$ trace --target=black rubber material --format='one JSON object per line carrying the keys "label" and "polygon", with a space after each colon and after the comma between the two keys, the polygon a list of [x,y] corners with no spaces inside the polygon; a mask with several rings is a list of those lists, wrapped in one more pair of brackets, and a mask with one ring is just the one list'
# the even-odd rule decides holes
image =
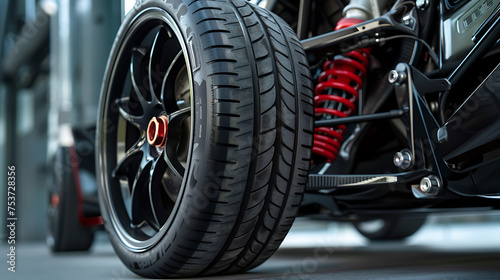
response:
{"label": "black rubber material", "polygon": [[[195,105],[193,150],[188,176],[180,206],[166,233],[156,245],[144,252],[132,252],[122,243],[113,228],[101,193],[101,209],[105,225],[115,250],[126,266],[136,273],[146,277],[180,277],[241,272],[258,266],[276,251],[292,225],[302,199],[309,169],[313,136],[313,114],[312,83],[306,58],[301,46],[292,29],[274,14],[241,0],[227,1],[144,1],[138,2],[124,20],[113,46],[103,87],[103,92],[109,82],[109,69],[125,34],[136,16],[149,7],[159,7],[171,15],[177,23],[186,41],[192,40],[188,47],[193,78],[193,96]],[[98,161],[97,171],[102,172]]]}
{"label": "black rubber material", "polygon": [[353,223],[356,229],[364,236],[373,241],[394,240],[400,240],[408,237],[412,235],[420,229],[425,222],[426,217],[394,217],[390,218],[386,218],[382,219],[384,223],[382,227],[375,231],[366,231],[361,228],[359,224],[363,222],[357,222]]}
{"label": "black rubber material", "polygon": [[[52,175],[48,192],[49,198],[48,221],[47,242],[50,248],[53,252],[70,251],[83,251],[87,250],[91,247],[94,235],[94,229],[82,226],[79,222],[78,218],[77,201],[77,193],[72,164],[68,147],[59,147],[55,155],[52,166]],[[52,194],[57,194],[60,198],[57,207],[53,207],[50,202]]]}

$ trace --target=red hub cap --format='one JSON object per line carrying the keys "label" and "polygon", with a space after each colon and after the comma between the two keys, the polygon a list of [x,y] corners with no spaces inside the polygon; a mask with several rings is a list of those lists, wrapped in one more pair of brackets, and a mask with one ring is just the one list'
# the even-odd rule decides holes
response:
{"label": "red hub cap", "polygon": [[160,148],[164,147],[166,142],[168,130],[168,121],[166,116],[161,116],[157,118],[155,116],[151,119],[148,125],[147,134],[147,139],[149,144],[156,147]]}

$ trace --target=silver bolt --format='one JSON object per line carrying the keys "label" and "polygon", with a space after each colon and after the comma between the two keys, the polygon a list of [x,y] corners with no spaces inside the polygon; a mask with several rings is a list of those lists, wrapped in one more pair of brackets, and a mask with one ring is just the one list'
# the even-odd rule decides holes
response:
{"label": "silver bolt", "polygon": [[406,78],[406,73],[403,71],[392,70],[389,72],[388,79],[389,83],[399,85],[403,83],[405,78]]}
{"label": "silver bolt", "polygon": [[412,155],[410,151],[406,149],[405,150],[395,153],[393,160],[394,165],[402,169],[407,169],[411,166],[412,162]]}
{"label": "silver bolt", "polygon": [[437,101],[433,101],[429,103],[429,105],[431,112],[435,112],[434,113],[438,111],[439,109],[439,105]]}
{"label": "silver bolt", "polygon": [[421,192],[425,193],[425,194],[433,196],[438,194],[441,188],[441,182],[439,178],[437,176],[433,175],[429,175],[428,177],[424,177],[420,182],[419,188]]}
{"label": "silver bolt", "polygon": [[392,84],[396,82],[397,80],[398,82],[399,74],[396,70],[391,70],[389,73],[388,77],[388,81]]}
{"label": "silver bolt", "polygon": [[422,179],[420,183],[420,190],[425,193],[428,193],[431,189],[431,183],[429,179],[429,178],[426,177]]}

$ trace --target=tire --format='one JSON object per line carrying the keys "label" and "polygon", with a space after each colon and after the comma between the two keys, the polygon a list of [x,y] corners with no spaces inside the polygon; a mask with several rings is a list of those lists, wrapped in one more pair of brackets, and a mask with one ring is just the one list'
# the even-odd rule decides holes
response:
{"label": "tire", "polygon": [[310,164],[313,124],[312,83],[306,58],[299,42],[290,27],[272,13],[243,1],[187,1],[173,0],[166,3],[162,1],[140,1],[126,17],[114,42],[104,79],[99,109],[96,164],[102,217],[111,242],[118,256],[130,270],[144,277],[182,277],[243,272],[261,264],[277,250],[292,224],[301,202]]}
{"label": "tire", "polygon": [[86,251],[91,247],[94,235],[94,229],[82,226],[79,221],[78,214],[78,200],[75,180],[77,180],[73,172],[73,166],[70,153],[70,147],[59,147],[52,163],[51,174],[49,183],[48,196],[49,200],[47,216],[48,222],[47,239],[47,243],[52,252],[75,251]]}
{"label": "tire", "polygon": [[377,219],[369,221],[357,222],[353,223],[354,227],[365,237],[373,241],[390,241],[401,240],[410,236],[419,230],[425,222],[426,217],[390,217],[392,218]]}

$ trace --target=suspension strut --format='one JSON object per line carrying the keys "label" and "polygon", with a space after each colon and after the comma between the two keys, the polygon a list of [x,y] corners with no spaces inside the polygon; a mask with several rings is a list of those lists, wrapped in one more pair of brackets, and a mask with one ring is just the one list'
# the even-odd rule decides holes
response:
{"label": "suspension strut", "polygon": [[[355,105],[358,99],[363,86],[363,80],[366,74],[369,63],[370,48],[365,48],[352,51],[348,53],[337,55],[332,59],[328,59],[324,64],[321,73],[318,78],[318,83],[314,90],[315,94],[315,115],[325,119],[347,117],[355,111]],[[335,127],[317,127],[314,132],[313,153],[323,158],[328,162],[333,162],[336,158],[340,150],[346,129],[346,125],[340,125]],[[337,24],[335,30],[337,30],[361,23],[364,20],[353,18],[342,18]]]}

